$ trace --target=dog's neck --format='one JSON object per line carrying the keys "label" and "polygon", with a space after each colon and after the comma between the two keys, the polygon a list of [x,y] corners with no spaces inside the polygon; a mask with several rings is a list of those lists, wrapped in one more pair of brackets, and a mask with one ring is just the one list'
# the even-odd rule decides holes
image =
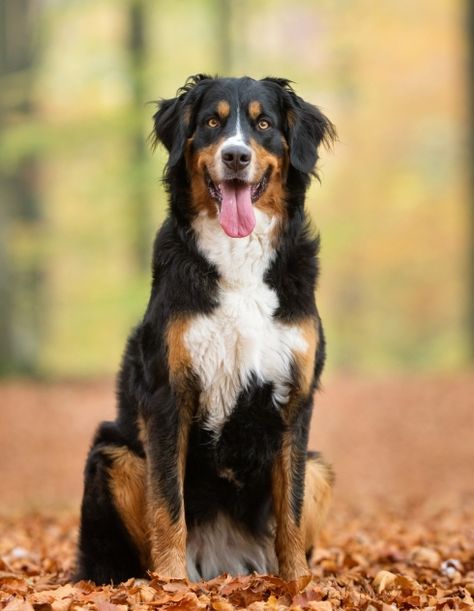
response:
{"label": "dog's neck", "polygon": [[208,261],[215,265],[221,278],[221,282],[229,286],[243,287],[247,286],[251,287],[261,282],[264,275],[275,255],[275,229],[279,219],[271,217],[256,208],[256,225],[254,230],[249,236],[242,238],[232,238],[226,235],[219,223],[217,217],[212,218],[206,213],[199,214],[192,222],[192,227],[195,233],[198,248]]}

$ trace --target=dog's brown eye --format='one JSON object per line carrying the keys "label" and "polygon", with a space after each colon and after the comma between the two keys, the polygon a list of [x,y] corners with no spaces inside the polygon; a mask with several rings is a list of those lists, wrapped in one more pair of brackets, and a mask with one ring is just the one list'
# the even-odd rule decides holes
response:
{"label": "dog's brown eye", "polygon": [[216,128],[220,125],[219,121],[215,118],[211,118],[207,120],[207,125],[212,128]]}
{"label": "dog's brown eye", "polygon": [[261,131],[267,130],[270,126],[270,122],[264,119],[260,119],[257,124],[258,129],[263,130]]}

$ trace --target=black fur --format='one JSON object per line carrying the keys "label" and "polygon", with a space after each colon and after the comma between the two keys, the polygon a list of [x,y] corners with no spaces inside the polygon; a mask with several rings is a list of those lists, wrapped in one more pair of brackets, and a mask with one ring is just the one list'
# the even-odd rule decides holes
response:
{"label": "black fur", "polygon": [[[248,390],[242,392],[237,401],[237,406],[224,427],[218,443],[213,445],[212,435],[196,423],[192,430],[189,450],[185,491],[186,521],[190,527],[215,517],[219,511],[223,510],[256,534],[267,528],[267,518],[269,510],[270,478],[270,470],[273,458],[279,447],[284,426],[281,418],[272,406],[271,397],[271,385],[258,386],[255,382]],[[226,470],[232,471],[233,477],[231,481],[220,475]]]}
{"label": "black fur", "polygon": [[139,577],[145,575],[145,568],[141,564],[137,550],[115,507],[109,488],[109,475],[110,459],[102,452],[105,447],[125,444],[123,437],[115,424],[106,422],[101,425],[96,436],[85,467],[85,483],[81,514],[81,528],[79,538],[79,546],[77,579],[90,579],[98,583],[114,582],[119,583],[126,580],[132,575]]}
{"label": "black fur", "polygon": [[[314,296],[318,272],[319,239],[311,236],[304,210],[304,196],[318,158],[318,146],[335,138],[334,127],[319,110],[296,95],[287,80],[271,78],[255,81],[251,79],[218,79],[199,75],[189,80],[174,99],[161,101],[154,117],[153,143],[162,142],[170,154],[164,177],[169,196],[169,216],[157,234],[153,254],[151,295],[143,319],[129,338],[118,379],[118,412],[116,422],[102,424],[92,446],[86,466],[77,577],[101,582],[116,581],[143,574],[147,567],[141,565],[138,553],[113,504],[108,483],[107,459],[101,450],[106,446],[123,446],[147,461],[152,489],[165,503],[173,520],[177,520],[182,506],[177,477],[177,441],[184,417],[170,382],[165,337],[168,322],[179,315],[210,314],[219,304],[219,275],[216,268],[198,250],[191,223],[194,214],[190,200],[190,182],[185,159],[186,142],[194,133],[194,148],[206,146],[211,136],[201,127],[212,102],[225,95],[228,100],[259,99],[264,100],[275,127],[273,134],[254,134],[261,145],[274,154],[283,155],[282,136],[288,144],[290,162],[286,179],[287,219],[273,263],[266,273],[265,282],[277,293],[279,305],[273,316],[285,322],[296,322],[310,316],[318,321],[320,338],[316,358],[313,388],[317,385],[325,360],[325,343]],[[184,507],[188,528],[196,527],[216,516],[219,511],[227,513],[254,534],[266,532],[271,511],[271,470],[274,459],[281,447],[283,433],[291,429],[294,440],[293,512],[296,520],[300,519],[303,493],[304,466],[312,402],[311,395],[303,398],[289,423],[272,404],[272,384],[259,384],[256,379],[243,391],[216,444],[196,416],[190,432],[184,488]],[[146,422],[148,437],[147,448],[140,441],[138,421]],[[187,382],[198,403],[199,382],[191,376]]]}

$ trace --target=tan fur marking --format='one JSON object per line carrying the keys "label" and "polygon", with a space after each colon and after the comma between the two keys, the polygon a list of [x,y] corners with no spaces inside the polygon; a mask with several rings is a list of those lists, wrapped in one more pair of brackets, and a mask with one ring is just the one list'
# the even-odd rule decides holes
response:
{"label": "tan fur marking", "polygon": [[282,448],[274,463],[272,475],[272,491],[276,522],[275,549],[278,560],[280,576],[288,580],[294,580],[309,573],[308,567],[305,555],[304,535],[302,525],[297,525],[292,514],[291,505],[292,475],[291,444],[290,434],[284,434]]}
{"label": "tan fur marking", "polygon": [[250,102],[248,109],[249,115],[253,120],[255,120],[261,115],[262,111],[262,107],[260,102],[255,100]]}
{"label": "tan fur marking", "polygon": [[152,503],[153,508],[149,513],[149,519],[151,524],[153,524],[151,540],[151,552],[153,569],[160,577],[167,578],[186,578],[186,540],[187,534],[184,515],[179,518],[177,522],[173,522],[169,512],[163,504]]}
{"label": "tan fur marking", "polygon": [[299,374],[299,386],[298,390],[300,394],[307,395],[310,391],[314,374],[315,358],[316,350],[319,340],[319,336],[315,320],[309,317],[298,325],[307,345],[307,349],[303,352],[295,351],[294,358]]}
{"label": "tan fur marking", "polygon": [[302,526],[306,551],[309,551],[316,543],[327,515],[332,496],[332,488],[334,477],[331,467],[323,461],[321,457],[309,459],[306,464],[304,501],[302,519]]}
{"label": "tan fur marking", "polygon": [[189,323],[186,319],[180,318],[176,318],[168,323],[166,336],[168,352],[168,362],[171,380],[178,381],[189,371],[191,365],[191,358],[184,341],[184,336],[187,330]]}
{"label": "tan fur marking", "polygon": [[212,176],[216,173],[213,170],[215,162],[215,156],[217,150],[221,144],[221,140],[206,147],[194,153],[192,151],[192,138],[188,142],[186,152],[186,160],[191,182],[192,205],[196,213],[203,211],[208,213],[210,218],[215,218],[217,215],[217,206],[210,196],[208,190],[205,180],[204,172],[206,168]]}
{"label": "tan fur marking", "polygon": [[187,436],[189,419],[193,417],[197,404],[196,389],[192,372],[192,360],[188,350],[185,344],[184,337],[190,322],[187,318],[177,318],[168,322],[167,333],[168,362],[170,375],[170,380],[180,405],[180,414],[182,421],[179,432],[180,436],[184,435],[179,447],[182,448],[187,448]]}
{"label": "tan fur marking", "polygon": [[[153,570],[162,577],[187,578],[186,565],[186,549],[187,531],[184,512],[183,489],[189,433],[191,418],[186,416],[185,421],[181,423],[178,439],[178,466],[177,473],[180,491],[181,505],[178,519],[173,521],[165,501],[159,496],[154,496],[150,499],[148,515],[151,526],[151,553]],[[152,490],[151,481],[148,488]]]}
{"label": "tan fur marking", "polygon": [[149,567],[150,552],[148,540],[148,531],[146,519],[146,465],[145,460],[140,458],[125,448],[121,447],[108,447],[102,451],[112,459],[113,463],[109,470],[110,481],[109,486],[114,499],[115,505],[124,523],[139,551],[141,559],[145,567]]}
{"label": "tan fur marking", "polygon": [[186,578],[186,543],[187,533],[184,510],[183,489],[187,455],[189,433],[195,406],[194,394],[189,384],[190,361],[188,353],[184,345],[184,334],[187,328],[188,321],[184,319],[176,319],[168,324],[167,335],[168,355],[171,379],[179,406],[179,414],[180,418],[176,443],[177,447],[177,460],[176,479],[180,501],[179,514],[174,520],[170,513],[167,500],[160,491],[156,481],[152,480],[150,471],[148,482],[148,518],[150,529],[152,569],[162,577]]}
{"label": "tan fur marking", "polygon": [[286,180],[286,175],[288,164],[287,151],[281,159],[268,151],[254,140],[251,138],[250,143],[256,157],[258,182],[271,166],[272,170],[270,181],[265,191],[255,204],[255,207],[270,215],[279,217],[281,223],[286,219],[285,193],[284,184]]}
{"label": "tan fur marking", "polygon": [[228,101],[224,100],[220,100],[217,106],[217,111],[221,119],[224,119],[228,117],[230,113],[230,105]]}
{"label": "tan fur marking", "polygon": [[146,425],[144,420],[142,416],[139,416],[137,420],[138,435],[139,441],[143,444],[144,448],[148,442],[148,438],[147,434]]}

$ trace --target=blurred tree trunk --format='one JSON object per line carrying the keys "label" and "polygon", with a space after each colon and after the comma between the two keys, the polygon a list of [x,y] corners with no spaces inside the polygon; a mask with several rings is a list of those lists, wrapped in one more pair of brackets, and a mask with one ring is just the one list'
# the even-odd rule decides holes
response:
{"label": "blurred tree trunk", "polygon": [[218,64],[218,71],[220,76],[229,76],[232,72],[233,67],[232,38],[231,32],[232,28],[232,9],[233,7],[232,0],[215,0],[217,24],[217,31],[218,55],[219,59]]}
{"label": "blurred tree trunk", "polygon": [[469,58],[467,79],[468,83],[469,109],[469,173],[470,195],[469,200],[470,238],[468,250],[469,298],[468,318],[469,332],[469,351],[470,357],[474,362],[474,0],[466,0],[467,4],[467,32],[468,52]]}
{"label": "blurred tree trunk", "polygon": [[245,0],[215,0],[216,33],[218,60],[217,68],[218,72],[221,76],[241,76],[248,75],[247,60],[248,47],[247,36],[250,6]]}
{"label": "blurred tree trunk", "polygon": [[134,107],[137,118],[131,138],[132,164],[133,169],[131,194],[132,200],[132,217],[134,225],[132,250],[137,267],[145,272],[149,267],[150,241],[150,216],[148,206],[145,171],[147,162],[146,144],[144,135],[145,79],[146,57],[147,53],[145,32],[147,0],[130,0],[128,11],[129,30],[128,47],[130,59],[130,81],[132,85]]}
{"label": "blurred tree trunk", "polygon": [[249,12],[251,10],[251,5],[247,6],[246,0],[233,0],[232,7],[232,21],[234,36],[230,42],[232,50],[232,59],[230,68],[234,71],[236,76],[256,76],[248,73],[247,62],[248,57],[247,55],[248,47],[247,36],[249,16]]}
{"label": "blurred tree trunk", "polygon": [[[40,334],[44,312],[42,301],[42,264],[30,249],[20,254],[16,249],[12,234],[18,230],[20,234],[36,235],[35,230],[40,219],[40,207],[37,194],[38,159],[31,155],[22,159],[13,168],[0,168],[0,196],[1,200],[0,221],[0,373],[36,373],[38,369]],[[0,89],[9,94],[0,96],[0,133],[6,128],[12,115],[18,121],[33,112],[32,87],[35,69],[33,47],[33,16],[34,0],[0,0]]]}
{"label": "blurred tree trunk", "polygon": [[[13,327],[13,307],[11,290],[12,274],[10,257],[8,252],[9,248],[8,231],[10,223],[10,208],[8,200],[7,183],[8,174],[6,170],[0,166],[0,373],[8,371],[14,350]],[[11,61],[8,47],[6,27],[7,8],[5,0],[0,0],[0,83],[4,83],[4,79],[8,74]],[[3,131],[7,118],[6,98],[0,95],[0,136]]]}

